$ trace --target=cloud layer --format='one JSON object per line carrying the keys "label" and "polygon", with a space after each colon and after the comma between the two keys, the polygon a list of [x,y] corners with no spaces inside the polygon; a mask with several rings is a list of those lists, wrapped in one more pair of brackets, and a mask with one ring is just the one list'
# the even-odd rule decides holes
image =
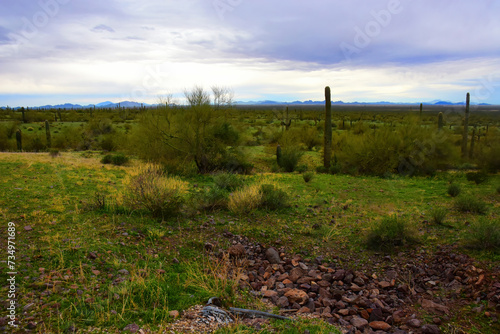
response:
{"label": "cloud layer", "polygon": [[500,103],[500,5],[496,0],[442,2],[401,0],[345,1],[339,0],[283,1],[243,0],[126,1],[68,0],[5,0],[0,6],[0,105],[35,105],[50,100],[54,102],[96,103],[102,98],[111,100],[130,99],[153,103],[159,95],[170,92],[180,96],[184,90],[196,84],[206,86],[217,85],[233,87],[238,100],[278,99],[283,101],[321,99],[324,85],[331,85],[336,100],[353,101],[424,101],[436,99],[462,101],[469,90],[478,102]]}

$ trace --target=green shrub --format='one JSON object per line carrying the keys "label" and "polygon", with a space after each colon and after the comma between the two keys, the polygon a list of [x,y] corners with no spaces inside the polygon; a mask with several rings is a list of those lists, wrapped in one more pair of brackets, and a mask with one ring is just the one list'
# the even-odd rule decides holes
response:
{"label": "green shrub", "polygon": [[165,174],[162,167],[156,165],[148,164],[138,168],[137,172],[129,181],[127,186],[124,200],[126,205],[133,210],[142,209],[149,211],[154,217],[161,218],[165,218],[179,215],[183,206],[186,201],[186,197],[188,190],[188,183],[183,181],[176,177],[170,177]]}
{"label": "green shrub", "polygon": [[487,212],[487,207],[486,203],[475,197],[471,195],[465,195],[457,198],[455,203],[456,207],[459,211],[467,213],[480,214],[486,214]]}
{"label": "green shrub", "polygon": [[213,176],[213,180],[216,186],[220,189],[226,190],[228,191],[232,191],[242,186],[243,186],[243,180],[235,174],[231,173],[220,173]]}
{"label": "green shrub", "polygon": [[108,154],[109,155],[106,155],[101,159],[101,163],[104,164],[111,164],[112,162],[112,155]]}
{"label": "green shrub", "polygon": [[107,154],[109,155],[105,155],[101,160],[101,163],[106,164],[111,164],[119,166],[123,165],[129,161],[129,158],[123,154],[119,154],[113,155]]}
{"label": "green shrub", "polygon": [[459,185],[451,183],[448,187],[447,192],[451,197],[455,197],[459,195],[461,191],[461,189]]}
{"label": "green shrub", "polygon": [[285,172],[294,172],[298,164],[304,153],[304,152],[297,147],[286,147],[282,149],[282,153],[281,158],[278,162],[279,166],[284,169]]}
{"label": "green shrub", "polygon": [[197,204],[200,209],[212,211],[220,209],[224,209],[228,208],[229,194],[227,190],[217,187],[211,187],[206,189],[199,194],[196,198]]}
{"label": "green shrub", "polygon": [[60,155],[60,153],[58,149],[50,149],[49,151],[49,155],[53,158],[54,158]]}
{"label": "green shrub", "polygon": [[475,182],[476,184],[480,184],[483,183],[488,180],[488,174],[484,172],[470,172],[465,174],[468,181],[473,182]]}
{"label": "green shrub", "polygon": [[374,225],[372,227],[368,233],[366,240],[366,247],[373,250],[392,251],[393,247],[415,244],[418,240],[415,233],[407,221],[402,218],[399,218],[395,216],[386,217]]}
{"label": "green shrub", "polygon": [[262,194],[260,206],[266,209],[271,210],[276,210],[284,208],[288,206],[288,202],[289,198],[288,194],[283,190],[276,186],[271,184],[261,184],[260,190]]}
{"label": "green shrub", "polygon": [[432,221],[436,224],[443,224],[447,214],[448,213],[446,209],[442,207],[435,207],[435,208],[431,210],[430,214],[432,218]]}
{"label": "green shrub", "polygon": [[481,218],[475,222],[470,225],[468,232],[465,237],[465,245],[470,248],[482,250],[490,250],[495,252],[500,253],[500,219]]}
{"label": "green shrub", "polygon": [[312,172],[307,172],[303,174],[302,173],[303,178],[306,183],[309,183],[314,177],[314,173]]}
{"label": "green shrub", "polygon": [[247,214],[258,208],[260,206],[262,198],[262,193],[259,186],[254,184],[235,191],[229,195],[228,208],[231,212],[238,214]]}
{"label": "green shrub", "polygon": [[126,164],[129,160],[129,158],[123,154],[116,154],[111,157],[111,163],[114,165],[120,166]]}

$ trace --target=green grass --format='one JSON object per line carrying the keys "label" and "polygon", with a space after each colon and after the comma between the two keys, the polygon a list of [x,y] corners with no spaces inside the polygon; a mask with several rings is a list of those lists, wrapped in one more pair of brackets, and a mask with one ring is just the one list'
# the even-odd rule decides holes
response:
{"label": "green grass", "polygon": [[[225,231],[244,236],[267,246],[285,247],[287,253],[300,253],[308,259],[323,255],[327,261],[335,258],[338,264],[360,270],[373,254],[365,250],[364,241],[360,236],[368,232],[373,224],[385,217],[404,212],[406,221],[418,224],[434,206],[451,207],[455,200],[446,195],[450,177],[465,190],[466,194],[477,197],[491,208],[482,220],[498,217],[498,196],[495,192],[500,176],[491,176],[492,180],[470,188],[463,174],[453,175],[441,173],[432,178],[421,177],[384,179],[375,177],[357,177],[342,175],[317,174],[306,184],[301,174],[291,173],[238,176],[245,184],[272,184],[286,189],[290,206],[276,211],[257,209],[247,215],[236,216],[223,207],[216,211],[186,211],[180,216],[159,221],[146,211],[121,208],[117,203],[125,188],[124,181],[138,162],[133,159],[128,167],[100,164],[100,154],[63,153],[53,159],[47,153],[33,154],[0,154],[0,216],[4,222],[14,221],[17,229],[16,246],[19,251],[19,266],[23,279],[17,282],[21,305],[36,304],[21,318],[34,317],[32,321],[43,322],[42,332],[49,333],[63,332],[73,324],[80,329],[91,327],[117,331],[132,322],[158,329],[169,324],[168,311],[185,309],[196,304],[202,304],[214,293],[221,294],[232,307],[262,307],[252,298],[237,291],[233,279],[218,280],[218,276],[201,274],[226,270],[222,264],[213,271],[214,262],[205,254],[204,246],[208,241],[218,249],[228,249],[231,240],[219,237]],[[439,245],[461,242],[470,231],[464,221],[479,222],[479,217],[453,210],[447,215],[446,222],[451,228],[431,224],[420,227],[417,233],[421,241],[430,250]],[[305,320],[291,324],[274,321],[266,330],[293,333],[334,331],[324,323]],[[214,186],[212,176],[196,176],[183,179],[188,183],[189,194],[193,195]],[[463,251],[490,263],[499,259],[493,251],[464,248]],[[104,195],[109,204],[99,207],[92,205],[97,199],[95,194]],[[254,333],[253,329],[242,326],[227,331]],[[2,236],[0,246],[6,250],[6,241]],[[0,227],[0,232],[5,235],[6,223]],[[341,258],[356,258],[355,263]],[[3,296],[7,292],[3,286],[0,292]],[[119,273],[125,268],[130,275]],[[33,231],[24,230],[29,225]],[[482,323],[474,320],[478,327]]]}

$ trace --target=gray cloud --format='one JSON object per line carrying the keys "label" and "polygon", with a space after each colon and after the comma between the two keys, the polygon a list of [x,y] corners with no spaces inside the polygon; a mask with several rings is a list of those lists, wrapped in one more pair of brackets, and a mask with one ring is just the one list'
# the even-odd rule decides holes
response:
{"label": "gray cloud", "polygon": [[114,33],[115,31],[114,29],[106,25],[102,24],[100,24],[91,29],[92,32],[102,33],[103,32],[109,32]]}
{"label": "gray cloud", "polygon": [[[290,71],[302,76],[311,76],[311,80],[320,85],[327,84],[328,78],[341,76],[342,71],[362,75],[364,70],[375,74],[381,66],[406,75],[395,75],[384,85],[399,87],[410,78],[419,78],[410,89],[420,92],[424,91],[429,77],[442,82],[450,75],[459,85],[449,89],[467,89],[478,77],[486,75],[499,64],[500,52],[500,1],[491,0],[440,2],[428,0],[415,1],[407,0],[349,0],[272,1],[256,0],[226,1],[225,10],[213,6],[213,1],[193,0],[175,1],[153,0],[148,1],[46,0],[41,2],[28,0],[5,0],[0,3],[0,59],[3,65],[0,69],[0,75],[14,75],[5,69],[18,68],[17,75],[29,77],[35,73],[50,78],[51,74],[35,69],[55,60],[70,67],[81,62],[85,64],[121,63],[124,69],[137,64],[164,64],[175,72],[183,64],[200,65],[197,71],[190,72],[192,82],[210,80],[214,68],[223,67],[229,74],[220,76],[232,84],[239,82],[230,75],[237,68],[245,72],[236,79],[243,81],[261,80],[261,83],[247,82],[241,87],[263,87],[269,83],[264,76],[282,74],[290,81],[302,82],[289,75]],[[53,69],[54,87],[65,71],[58,67]],[[84,74],[98,77],[91,66]],[[262,94],[285,88],[266,89],[262,88]],[[138,81],[142,80],[138,74],[129,80]],[[0,94],[10,87],[0,85]],[[358,92],[372,91],[363,86]],[[441,73],[441,77],[432,76],[433,72]],[[314,75],[325,79],[313,80]]]}

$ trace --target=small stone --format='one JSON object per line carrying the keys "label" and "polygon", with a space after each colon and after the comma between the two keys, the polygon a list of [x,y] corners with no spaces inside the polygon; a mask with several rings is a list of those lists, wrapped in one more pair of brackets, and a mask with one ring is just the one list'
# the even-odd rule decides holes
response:
{"label": "small stone", "polygon": [[406,324],[411,327],[416,328],[420,328],[422,325],[421,321],[417,319],[411,319],[407,321]]}
{"label": "small stone", "polygon": [[353,326],[359,329],[361,329],[367,326],[368,325],[368,321],[367,320],[356,316],[352,318],[351,321],[350,321]]}
{"label": "small stone", "polygon": [[24,226],[24,230],[27,231],[32,231],[33,229],[31,226],[27,225],[28,226]]}
{"label": "small stone", "polygon": [[35,329],[37,325],[35,322],[31,321],[29,322],[28,323],[26,327],[28,329]]}
{"label": "small stone", "polygon": [[442,313],[449,314],[449,308],[445,306],[423,298],[421,304],[424,309],[429,312],[437,313],[441,312]]}
{"label": "small stone", "polygon": [[300,308],[297,312],[298,314],[302,313],[303,314],[311,313],[311,311],[308,307],[304,306]]}
{"label": "small stone", "polygon": [[179,312],[176,310],[172,310],[174,311],[170,311],[169,314],[170,317],[174,318],[174,319],[179,317]]}
{"label": "small stone", "polygon": [[179,260],[177,258],[173,258],[172,261],[174,264],[179,264]]}
{"label": "small stone", "polygon": [[158,269],[156,270],[158,274],[165,274],[166,271],[162,269]]}
{"label": "small stone", "polygon": [[277,300],[276,305],[281,308],[284,308],[289,306],[290,304],[287,297],[283,296]]}
{"label": "small stone", "polygon": [[281,260],[280,257],[280,256],[276,249],[272,248],[267,249],[266,253],[266,257],[268,261],[272,264],[279,264]]}
{"label": "small stone", "polygon": [[130,324],[126,326],[123,330],[123,331],[127,332],[127,331],[131,333],[135,333],[139,331],[140,329],[140,328],[137,324],[133,323],[135,324]]}
{"label": "small stone", "polygon": [[230,257],[236,258],[240,258],[245,256],[246,252],[245,248],[243,245],[239,244],[231,246],[228,250],[228,253]]}
{"label": "small stone", "polygon": [[97,255],[93,252],[89,252],[87,256],[89,259],[96,259],[97,257]]}
{"label": "small stone", "polygon": [[425,324],[427,325],[422,326],[422,328],[421,329],[423,334],[439,334],[441,333],[439,327],[435,325]]}
{"label": "small stone", "polygon": [[301,305],[305,304],[308,301],[309,297],[307,293],[305,291],[297,289],[292,289],[285,293],[285,297],[287,297],[290,303],[295,303],[295,302]]}
{"label": "small stone", "polygon": [[391,328],[391,325],[383,321],[372,321],[374,322],[370,322],[369,325],[372,329],[376,330],[380,330],[387,331]]}
{"label": "small stone", "polygon": [[378,283],[379,286],[384,289],[385,288],[387,288],[391,286],[391,283],[386,281],[382,281]]}
{"label": "small stone", "polygon": [[122,269],[117,272],[123,275],[129,275],[129,271],[125,269]]}
{"label": "small stone", "polygon": [[92,270],[92,273],[97,276],[101,273],[100,272],[99,270]]}
{"label": "small stone", "polygon": [[273,290],[268,290],[264,292],[263,296],[267,298],[271,298],[277,296],[278,294],[279,293]]}

